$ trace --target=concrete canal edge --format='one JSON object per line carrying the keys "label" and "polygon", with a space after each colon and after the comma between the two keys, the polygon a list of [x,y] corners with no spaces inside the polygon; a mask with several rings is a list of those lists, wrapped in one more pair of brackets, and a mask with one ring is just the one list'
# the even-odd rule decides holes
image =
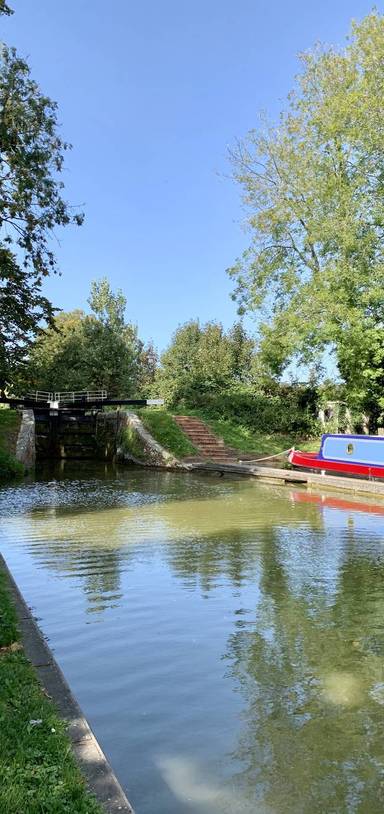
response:
{"label": "concrete canal edge", "polygon": [[140,419],[134,412],[124,411],[121,415],[122,426],[126,425],[131,427],[136,432],[143,444],[146,456],[146,461],[138,460],[118,449],[117,460],[123,463],[134,463],[140,466],[157,469],[164,469],[204,474],[217,474],[221,476],[236,476],[252,478],[275,484],[288,485],[297,485],[308,489],[333,490],[350,492],[356,494],[363,494],[384,498],[384,483],[376,480],[365,480],[353,477],[346,477],[324,473],[320,474],[313,472],[294,469],[279,468],[257,464],[250,462],[215,462],[203,459],[198,462],[188,462],[177,459],[156,441],[142,423]]}
{"label": "concrete canal edge", "polygon": [[139,460],[135,458],[124,450],[120,443],[117,448],[116,455],[117,461],[126,462],[133,462],[136,464],[149,467],[173,469],[171,468],[180,468],[180,464],[173,454],[163,447],[151,434],[146,428],[137,414],[131,411],[124,410],[120,413],[119,428],[119,432],[124,431],[124,427],[130,427],[137,436],[142,445],[145,456],[145,461]]}
{"label": "concrete canal edge", "polygon": [[8,577],[12,596],[16,610],[25,654],[34,667],[43,688],[55,704],[60,715],[67,723],[67,732],[72,744],[73,753],[90,790],[104,808],[106,814],[135,814],[128,800],[88,723],[72,693],[67,682],[20,591],[4,559],[0,553],[0,561]]}
{"label": "concrete canal edge", "polygon": [[384,483],[372,480],[365,480],[352,477],[341,477],[333,475],[322,475],[300,470],[279,469],[275,468],[242,464],[226,464],[203,462],[197,463],[184,464],[183,469],[196,473],[207,473],[218,474],[222,476],[229,475],[244,476],[275,484],[298,485],[311,489],[346,491],[356,494],[364,494],[384,498]]}

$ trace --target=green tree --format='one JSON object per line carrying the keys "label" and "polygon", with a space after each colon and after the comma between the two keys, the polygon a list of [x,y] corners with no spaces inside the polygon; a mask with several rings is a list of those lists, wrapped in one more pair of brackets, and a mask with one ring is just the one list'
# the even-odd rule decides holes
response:
{"label": "green tree", "polygon": [[242,187],[249,214],[252,244],[230,272],[236,282],[235,296],[241,310],[258,310],[260,318],[261,345],[265,360],[278,375],[293,358],[308,364],[325,349],[333,351],[351,397],[358,404],[373,411],[384,408],[383,388],[384,382],[384,247],[382,103],[384,83],[384,17],[374,11],[359,24],[353,23],[349,45],[342,51],[318,48],[302,57],[303,69],[296,89],[289,98],[289,107],[275,127],[261,123],[233,153],[235,176]]}
{"label": "green tree", "polygon": [[98,281],[91,282],[91,291],[88,303],[102,325],[113,331],[123,331],[125,326],[125,310],[127,302],[123,293],[120,289],[114,295],[106,276]]}
{"label": "green tree", "polygon": [[220,323],[209,322],[201,326],[197,320],[191,320],[178,328],[173,337],[169,347],[161,357],[161,365],[157,380],[158,391],[171,404],[184,403],[191,406],[199,404],[208,396],[220,393],[239,384],[249,382],[252,366],[253,342],[247,335],[242,325],[238,322],[227,334]]}
{"label": "green tree", "polygon": [[138,394],[144,398],[157,395],[155,384],[159,361],[158,354],[152,340],[151,340],[145,344],[141,342],[138,364]]}
{"label": "green tree", "polygon": [[90,382],[96,387],[106,389],[111,395],[130,396],[133,388],[136,392],[139,369],[139,356],[141,348],[136,326],[125,322],[126,299],[120,289],[114,295],[106,278],[102,278],[99,282],[93,282],[91,288],[91,294],[88,302],[97,319],[89,318],[85,320],[86,360],[85,371]]}
{"label": "green tree", "polygon": [[13,14],[13,11],[4,0],[0,0],[0,15],[5,15],[9,16]]}
{"label": "green tree", "polygon": [[93,313],[89,315],[80,310],[60,314],[55,318],[53,326],[48,328],[36,341],[32,347],[23,381],[24,388],[55,390],[106,389],[111,396],[130,396],[136,392],[139,372],[139,360],[142,344],[138,338],[136,327],[125,322],[124,314],[126,301],[121,291],[114,295],[106,278],[92,284],[91,293],[89,300]]}
{"label": "green tree", "polygon": [[253,382],[254,363],[255,351],[255,342],[247,333],[242,322],[238,320],[233,326],[228,333],[229,350],[231,362],[231,367],[233,378],[236,383],[240,383],[247,384]]}
{"label": "green tree", "polygon": [[7,379],[12,381],[16,373],[20,374],[25,362],[25,354],[29,343],[41,320],[46,319],[51,322],[53,315],[53,309],[48,299],[43,296],[39,285],[35,284],[27,271],[19,266],[13,254],[0,246],[0,390],[4,388]]}
{"label": "green tree", "polygon": [[[52,321],[52,308],[48,300],[41,293],[42,279],[57,269],[55,256],[52,250],[52,234],[55,227],[82,223],[83,215],[74,212],[62,195],[63,184],[60,179],[65,152],[71,146],[59,136],[57,121],[57,104],[43,94],[31,76],[27,62],[18,55],[15,49],[2,44],[0,50],[0,305],[1,311],[0,334],[0,389],[11,375],[17,363],[23,360],[28,340],[39,331],[41,320]],[[10,14],[11,10],[4,1],[0,3],[0,14]]]}
{"label": "green tree", "polygon": [[17,389],[23,392],[30,389],[36,389],[52,391],[57,390],[78,390],[84,388],[85,335],[84,331],[86,316],[82,310],[75,310],[71,312],[63,312],[55,317],[53,325],[39,335],[31,347],[24,369],[19,377]]}
{"label": "green tree", "polygon": [[201,328],[198,320],[191,320],[178,328],[174,334],[168,348],[161,356],[161,364],[158,372],[157,381],[159,392],[164,399],[170,404],[186,401],[188,403],[191,399],[195,390],[201,383],[198,370],[197,359],[201,336]]}

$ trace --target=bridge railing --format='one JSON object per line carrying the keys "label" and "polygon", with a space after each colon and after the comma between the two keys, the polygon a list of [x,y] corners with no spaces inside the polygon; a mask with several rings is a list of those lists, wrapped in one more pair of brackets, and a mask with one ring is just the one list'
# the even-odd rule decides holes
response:
{"label": "bridge railing", "polygon": [[82,391],[77,391],[55,392],[53,400],[60,402],[70,402],[74,403],[76,402],[83,401],[82,402],[103,400],[107,399],[108,394],[106,390],[92,391],[84,390]]}
{"label": "bridge railing", "polygon": [[106,390],[90,391],[91,390],[73,391],[47,391],[37,390],[32,392],[26,393],[25,398],[32,401],[49,403],[56,402],[77,403],[79,402],[102,401],[106,400],[108,395]]}
{"label": "bridge railing", "polygon": [[53,400],[53,394],[49,391],[35,390],[37,391],[27,392],[23,398],[29,400],[39,402],[49,402]]}

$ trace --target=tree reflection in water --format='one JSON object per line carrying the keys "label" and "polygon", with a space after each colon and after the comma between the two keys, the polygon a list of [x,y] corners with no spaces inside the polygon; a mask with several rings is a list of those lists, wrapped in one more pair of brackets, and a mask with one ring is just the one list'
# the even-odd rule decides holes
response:
{"label": "tree reflection in water", "polygon": [[[93,485],[94,495],[79,487],[78,506],[72,504],[78,486],[59,487],[56,506],[49,505],[44,491],[41,512],[17,516],[17,535],[25,538],[40,568],[77,580],[87,599],[87,609],[95,620],[103,617],[103,609],[125,602],[123,573],[140,563],[144,586],[151,577],[155,559],[170,578],[165,589],[202,594],[207,600],[206,615],[211,614],[211,632],[219,628],[218,615],[228,613],[228,625],[223,627],[222,679],[243,703],[241,720],[232,752],[222,758],[223,776],[207,777],[198,765],[198,744],[191,745],[191,755],[160,756],[156,768],[183,806],[194,800],[194,811],[270,814],[374,814],[383,810],[384,756],[384,558],[382,550],[382,518],[361,513],[361,528],[354,510],[338,514],[336,502],[328,509],[321,503],[299,502],[280,489],[187,480],[175,475],[152,478],[141,472],[125,494],[122,484]],[[150,617],[147,630],[136,629],[139,656],[153,622]],[[185,630],[176,619],[175,628],[183,655]],[[129,614],[124,632],[124,646],[133,639]],[[159,591],[158,613],[169,599]],[[208,651],[212,643],[204,632],[201,637]],[[155,693],[156,670],[147,692]],[[209,696],[204,702],[209,726]],[[230,749],[230,739],[223,741],[223,752]],[[178,679],[188,682],[189,676],[181,672]],[[138,742],[144,733],[140,722]],[[161,628],[163,615],[155,623]],[[192,615],[191,628],[197,623]]]}
{"label": "tree reflection in water", "polygon": [[281,563],[279,534],[271,529],[264,537],[262,552],[261,598],[257,608],[252,631],[239,629],[229,638],[226,659],[229,663],[228,671],[245,700],[242,735],[232,758],[243,762],[244,768],[235,779],[242,792],[267,804],[278,814],[296,812],[380,812],[383,806],[383,744],[384,707],[375,700],[374,688],[382,684],[384,676],[383,594],[384,562],[353,554],[353,533],[349,538],[350,549],[341,569],[338,591],[330,606],[321,597],[315,606],[311,592],[294,593]]}

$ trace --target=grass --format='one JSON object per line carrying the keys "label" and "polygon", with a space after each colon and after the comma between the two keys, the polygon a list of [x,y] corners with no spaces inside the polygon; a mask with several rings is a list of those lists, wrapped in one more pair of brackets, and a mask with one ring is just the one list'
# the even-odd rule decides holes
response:
{"label": "grass", "polygon": [[[214,419],[200,409],[193,410],[180,410],[180,414],[198,416],[212,429],[215,434],[223,439],[226,445],[235,449],[242,453],[252,453],[256,457],[264,455],[274,455],[294,446],[299,447],[303,450],[316,450],[320,444],[320,438],[306,439],[291,434],[258,432],[246,426],[231,420]],[[178,458],[196,454],[196,450],[185,434],[176,423],[171,413],[164,410],[142,408],[138,413],[144,425],[159,443]]]}
{"label": "grass", "polygon": [[144,408],[138,411],[141,420],[156,441],[160,444],[177,458],[182,458],[187,456],[196,454],[196,449],[185,434],[177,424],[171,414],[165,410]]}
{"label": "grass", "polygon": [[52,702],[44,695],[33,668],[23,654],[15,613],[8,587],[8,578],[0,563],[0,814],[102,814],[103,810],[87,790],[82,776],[75,762],[64,723],[58,716]]}
{"label": "grass", "polygon": [[0,648],[7,647],[14,642],[18,642],[20,638],[17,622],[16,612],[10,596],[7,576],[2,567],[0,561]]}
{"label": "grass", "polygon": [[0,481],[12,478],[18,475],[22,475],[24,470],[23,465],[16,459],[14,455],[20,423],[20,415],[16,412],[9,409],[0,409]]}
{"label": "grass", "polygon": [[0,449],[11,454],[15,449],[21,419],[18,412],[5,408],[7,409],[0,409]]}
{"label": "grass", "polygon": [[279,433],[273,433],[259,432],[239,423],[226,419],[215,419],[206,414],[200,409],[181,412],[184,414],[194,415],[200,418],[212,429],[215,434],[223,439],[226,445],[244,453],[253,453],[256,455],[273,455],[283,451],[293,446],[299,446],[304,450],[316,450],[320,444],[319,438],[309,439],[303,439],[296,435]]}

